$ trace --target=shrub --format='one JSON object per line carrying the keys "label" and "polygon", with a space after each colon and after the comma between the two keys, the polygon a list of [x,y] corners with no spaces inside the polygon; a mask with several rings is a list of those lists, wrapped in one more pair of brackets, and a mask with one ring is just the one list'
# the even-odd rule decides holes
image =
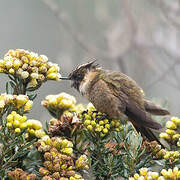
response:
{"label": "shrub", "polygon": [[35,91],[39,89],[43,83],[49,80],[54,80],[58,81],[60,78],[59,68],[57,64],[50,63],[47,57],[43,55],[38,56],[38,54],[21,49],[9,50],[0,63],[0,72],[7,74],[9,80],[6,84],[6,93],[0,94],[0,175],[1,179],[8,179],[19,180],[23,179],[32,180],[36,179],[51,180],[71,180],[93,178],[98,180],[115,179],[119,178],[132,180],[155,179],[161,180],[166,179],[171,179],[173,180],[180,179],[180,173],[179,169],[180,163],[180,154],[179,150],[180,142],[180,119],[176,117],[172,117],[166,124],[166,131],[160,134],[161,138],[167,141],[167,149],[163,149],[156,141],[149,142],[136,132],[130,123],[122,124],[120,119],[109,119],[106,115],[96,111],[94,107],[91,103],[86,106],[81,104],[76,104],[76,99],[72,96],[63,92],[56,95],[48,95],[41,103],[48,111],[52,115],[52,119],[47,124],[44,130],[40,121],[33,119],[27,119],[26,115],[30,110],[37,95]]}

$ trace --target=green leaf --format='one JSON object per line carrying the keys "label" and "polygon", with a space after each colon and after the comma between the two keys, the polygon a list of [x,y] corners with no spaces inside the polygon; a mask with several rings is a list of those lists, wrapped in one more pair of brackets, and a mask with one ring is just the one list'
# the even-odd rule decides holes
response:
{"label": "green leaf", "polygon": [[[13,85],[12,85],[13,83],[12,81],[10,81],[6,83],[6,92],[7,94],[13,94],[13,90],[14,90],[14,88],[12,88]],[[11,82],[11,83],[10,83]],[[12,86],[11,86],[12,85]]]}
{"label": "green leaf", "polygon": [[7,81],[6,86],[6,93],[9,94],[9,83]]}
{"label": "green leaf", "polygon": [[9,81],[9,83],[12,89],[13,89],[17,86],[12,82],[14,81]]}
{"label": "green leaf", "polygon": [[1,178],[5,177],[5,169],[1,169],[0,172],[0,176]]}
{"label": "green leaf", "polygon": [[29,99],[33,101],[37,96],[37,94],[35,93],[33,94],[29,94],[27,95]]}

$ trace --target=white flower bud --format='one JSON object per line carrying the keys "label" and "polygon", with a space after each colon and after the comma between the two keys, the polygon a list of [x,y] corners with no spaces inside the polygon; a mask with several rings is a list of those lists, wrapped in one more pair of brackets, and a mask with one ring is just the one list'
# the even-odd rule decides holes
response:
{"label": "white flower bud", "polygon": [[36,79],[38,79],[38,73],[31,73],[30,77],[31,75],[31,78]]}
{"label": "white flower bud", "polygon": [[29,73],[27,71],[23,71],[22,73],[21,71],[21,76],[24,80],[25,79],[29,77]]}

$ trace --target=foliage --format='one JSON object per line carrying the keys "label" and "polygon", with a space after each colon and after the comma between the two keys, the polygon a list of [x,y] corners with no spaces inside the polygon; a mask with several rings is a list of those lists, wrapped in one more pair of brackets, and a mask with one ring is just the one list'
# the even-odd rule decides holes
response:
{"label": "foliage", "polygon": [[150,179],[156,179],[160,180],[167,179],[180,179],[180,174],[179,170],[180,162],[179,144],[180,140],[179,134],[180,130],[180,118],[172,117],[166,124],[166,132],[160,134],[160,137],[165,139],[169,145],[165,150],[155,141],[149,142],[134,130],[133,126],[128,122],[124,124],[118,119],[111,119],[101,112],[97,112],[92,103],[85,106],[81,104],[76,104],[76,99],[72,96],[65,93],[61,93],[56,95],[48,95],[41,103],[53,117],[49,122],[44,131],[40,121],[33,119],[27,119],[26,115],[30,110],[36,97],[35,91],[45,82],[50,79],[55,80],[59,80],[60,75],[58,65],[49,62],[46,56],[19,49],[15,50],[10,50],[0,62],[0,71],[8,75],[9,79],[6,86],[6,93],[0,95],[0,175],[1,179],[12,179],[16,180],[27,179],[69,180],[83,179],[87,173],[92,173],[91,179],[103,180],[120,178],[133,180]]}

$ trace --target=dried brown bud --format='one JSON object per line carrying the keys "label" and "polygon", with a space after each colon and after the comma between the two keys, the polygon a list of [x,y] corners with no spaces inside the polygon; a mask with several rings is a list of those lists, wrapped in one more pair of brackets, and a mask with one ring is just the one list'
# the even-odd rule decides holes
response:
{"label": "dried brown bud", "polygon": [[52,180],[54,179],[50,176],[45,176],[41,179],[44,180]]}
{"label": "dried brown bud", "polygon": [[41,105],[45,107],[46,108],[48,108],[49,104],[48,101],[44,100],[41,102]]}
{"label": "dried brown bud", "polygon": [[68,177],[73,176],[75,175],[75,171],[71,170],[69,171],[67,171],[66,174]]}
{"label": "dried brown bud", "polygon": [[44,156],[45,160],[51,160],[51,154],[49,152],[45,152]]}
{"label": "dried brown bud", "polygon": [[52,162],[50,161],[46,161],[42,164],[49,170],[52,170],[53,166]]}
{"label": "dried brown bud", "polygon": [[58,162],[58,164],[55,164],[53,170],[56,171],[60,171],[61,170],[61,166]]}
{"label": "dried brown bud", "polygon": [[42,167],[42,168],[39,169],[39,171],[40,175],[45,176],[43,175],[48,175],[50,172],[46,169]]}
{"label": "dried brown bud", "polygon": [[56,173],[53,173],[52,177],[56,179],[60,179],[60,177],[61,177],[59,172],[54,172]]}

